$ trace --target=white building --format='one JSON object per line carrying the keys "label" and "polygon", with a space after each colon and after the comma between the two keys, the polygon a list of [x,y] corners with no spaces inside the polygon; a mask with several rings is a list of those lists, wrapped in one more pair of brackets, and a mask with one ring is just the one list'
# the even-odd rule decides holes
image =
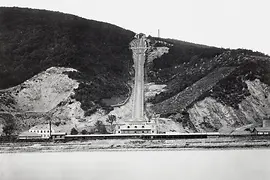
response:
{"label": "white building", "polygon": [[38,134],[41,135],[41,138],[50,138],[51,133],[54,133],[55,132],[54,128],[51,127],[51,129],[49,124],[39,124],[41,125],[37,125],[29,129],[29,132],[33,132]]}
{"label": "white building", "polygon": [[155,134],[157,133],[157,129],[155,123],[149,123],[145,121],[129,121],[122,125],[117,125],[116,132],[116,134]]}

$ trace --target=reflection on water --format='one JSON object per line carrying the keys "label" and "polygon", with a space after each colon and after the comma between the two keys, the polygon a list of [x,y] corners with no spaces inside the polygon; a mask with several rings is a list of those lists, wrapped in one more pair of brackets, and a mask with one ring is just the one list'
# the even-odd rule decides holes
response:
{"label": "reflection on water", "polygon": [[67,180],[71,179],[82,180],[104,180],[108,179],[113,180],[145,180],[149,179],[162,180],[221,180],[232,180],[236,179],[243,180],[270,180],[270,150],[219,150],[199,151],[195,150],[185,151],[128,151],[124,152],[120,151],[86,152],[56,153],[28,153],[6,154],[0,154],[0,180],[49,180],[60,179]]}

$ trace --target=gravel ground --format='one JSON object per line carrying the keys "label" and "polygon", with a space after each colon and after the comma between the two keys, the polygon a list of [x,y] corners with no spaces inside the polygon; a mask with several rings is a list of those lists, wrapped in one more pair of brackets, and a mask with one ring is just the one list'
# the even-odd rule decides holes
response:
{"label": "gravel ground", "polygon": [[0,153],[7,153],[30,152],[59,152],[82,151],[117,150],[169,150],[173,149],[177,150],[196,149],[227,149],[250,148],[266,148],[270,147],[270,139],[268,138],[263,139],[223,138],[215,138],[211,139],[192,139],[170,140],[143,140],[139,139],[99,140],[78,141],[62,142],[31,142],[9,143],[0,143]]}

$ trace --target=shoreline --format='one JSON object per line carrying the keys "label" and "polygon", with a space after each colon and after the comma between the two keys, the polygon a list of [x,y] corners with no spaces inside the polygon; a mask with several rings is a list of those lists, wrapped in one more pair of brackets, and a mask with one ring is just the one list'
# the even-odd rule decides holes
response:
{"label": "shoreline", "polygon": [[4,152],[6,151],[0,151],[0,155],[3,154],[11,154],[30,153],[67,153],[86,152],[131,152],[150,151],[208,151],[231,150],[265,150],[270,149],[268,146],[257,146],[255,147],[229,147],[205,148],[198,147],[186,148],[129,148],[125,149],[121,148],[106,148],[96,149],[96,148],[85,150],[63,150],[65,151],[52,150],[32,151],[10,151]]}
{"label": "shoreline", "polygon": [[35,142],[13,143],[4,143],[0,144],[0,154],[13,153],[33,153],[40,152],[38,153],[55,152],[83,152],[106,151],[120,152],[129,151],[177,151],[200,150],[220,150],[259,149],[266,149],[270,148],[270,139],[258,140],[231,139],[231,141],[225,140],[216,139],[208,140],[200,139],[186,140],[152,140],[130,139],[125,140],[105,140],[83,141],[59,142]]}

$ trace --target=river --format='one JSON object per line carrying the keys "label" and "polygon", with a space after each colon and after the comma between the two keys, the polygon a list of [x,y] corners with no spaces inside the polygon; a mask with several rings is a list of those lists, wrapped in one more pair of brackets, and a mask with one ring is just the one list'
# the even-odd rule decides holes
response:
{"label": "river", "polygon": [[191,150],[169,151],[104,151],[82,152],[48,153],[18,153],[0,154],[0,180],[53,180],[57,179],[66,180],[147,180],[214,180],[270,180],[270,149],[254,149],[252,150]]}

